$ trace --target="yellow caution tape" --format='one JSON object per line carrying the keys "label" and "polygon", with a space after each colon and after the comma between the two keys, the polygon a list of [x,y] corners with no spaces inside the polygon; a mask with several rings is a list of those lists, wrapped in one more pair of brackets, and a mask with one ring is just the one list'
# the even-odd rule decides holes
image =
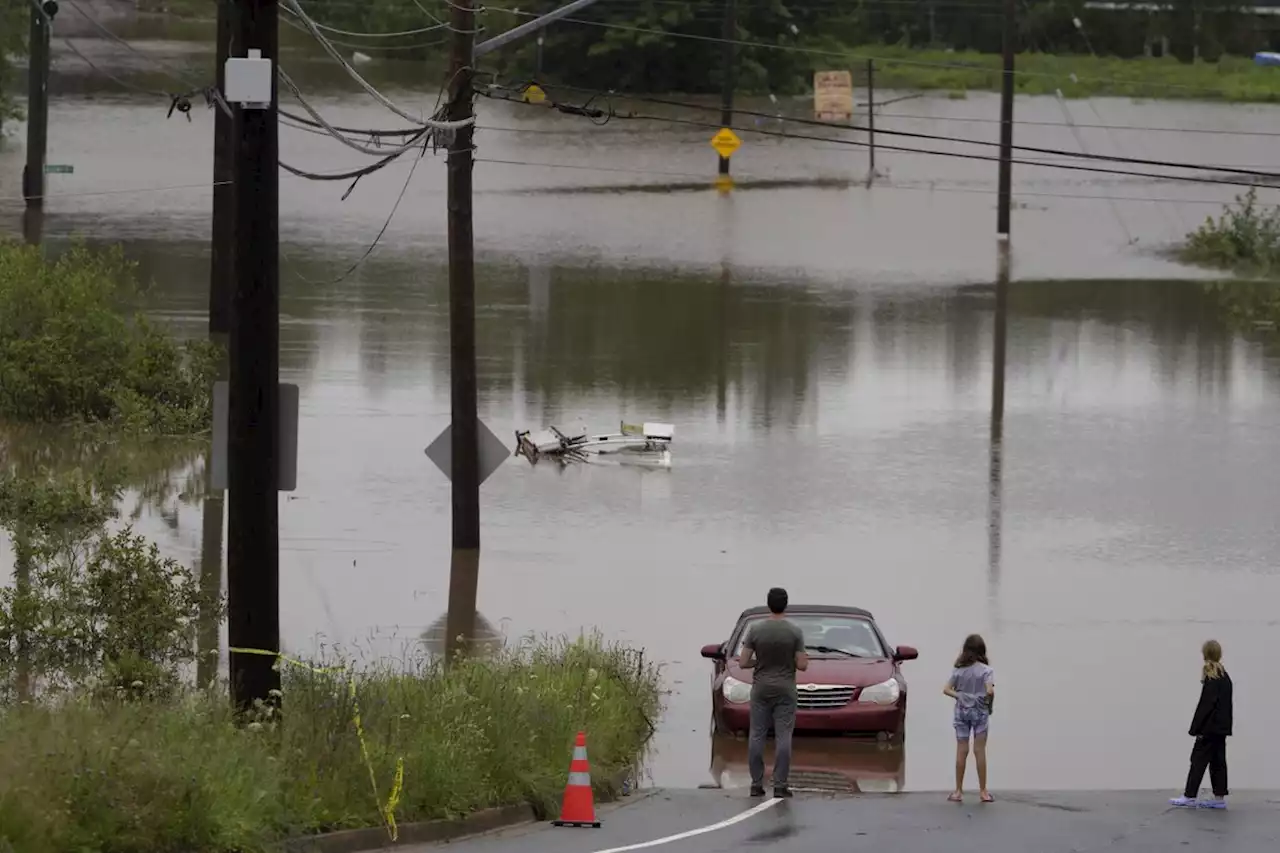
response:
{"label": "yellow caution tape", "polygon": [[382,800],[373,763],[369,753],[362,723],[356,688],[355,672],[346,666],[332,667],[316,667],[280,653],[266,650],[231,647],[228,652],[276,657],[279,661],[320,674],[347,673],[348,690],[353,709],[353,722],[361,750],[362,757],[367,767],[374,798],[380,815],[386,825],[392,842],[398,841],[398,828],[395,818],[395,810],[399,803],[403,789],[404,767],[403,756],[398,757],[392,787],[385,804]]}

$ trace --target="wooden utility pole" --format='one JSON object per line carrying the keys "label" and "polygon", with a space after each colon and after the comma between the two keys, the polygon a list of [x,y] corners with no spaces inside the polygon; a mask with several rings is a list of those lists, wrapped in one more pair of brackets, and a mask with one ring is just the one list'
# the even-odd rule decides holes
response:
{"label": "wooden utility pole", "polygon": [[[273,63],[270,98],[266,108],[234,106],[234,144],[235,218],[234,281],[231,310],[228,446],[228,544],[227,553],[228,627],[230,647],[276,652],[280,649],[279,612],[278,458],[279,414],[278,82],[273,68],[278,56],[278,5],[276,0],[239,0],[233,42],[237,50],[256,51]],[[280,689],[280,676],[271,655],[230,652],[229,659],[232,699],[241,711],[251,708],[255,699],[271,702],[271,691]]]}
{"label": "wooden utility pole", "polygon": [[[224,98],[215,108],[213,167],[213,198],[208,330],[210,340],[219,350],[218,381],[229,379],[228,350],[234,282],[235,205],[234,116]],[[212,486],[212,449],[206,453],[206,485],[202,513],[200,577],[202,612],[197,634],[197,683],[203,688],[216,678],[219,664],[219,622],[210,616],[222,591],[223,533],[225,514],[225,492]],[[232,54],[235,7],[231,0],[218,0],[215,44],[217,93],[225,95],[225,62]]]}
{"label": "wooden utility pole", "polygon": [[[734,98],[736,86],[737,66],[736,57],[737,19],[737,0],[725,0],[722,37],[723,41],[723,52],[722,105],[721,128],[732,128],[734,116]],[[727,177],[730,173],[730,157],[719,156],[718,174]]]}
{"label": "wooden utility pole", "polygon": [[[479,462],[475,312],[475,268],[472,202],[473,148],[473,124],[455,128],[448,148],[447,179],[450,328],[452,543],[446,631],[446,661],[451,661],[468,647],[475,634],[480,549]],[[446,117],[451,121],[465,121],[473,117],[475,0],[451,0],[452,45]]]}
{"label": "wooden utility pole", "polygon": [[[213,198],[209,308],[209,331],[211,335],[229,335],[231,323],[231,298],[234,280],[235,208],[234,181],[235,177],[234,140],[235,128],[234,113],[228,111],[225,99],[215,110],[213,161]],[[236,28],[234,0],[218,0],[216,31],[216,87],[220,94],[225,93],[225,68],[227,59],[233,55],[232,42]]]}
{"label": "wooden utility pole", "polygon": [[1010,235],[1011,189],[1011,170],[1012,164],[1015,49],[1017,0],[1005,0],[1003,35],[1003,66],[1001,104],[1001,124],[999,158],[998,201],[998,239],[1008,240]]}
{"label": "wooden utility pole", "polygon": [[29,35],[27,129],[26,161],[22,184],[26,208],[43,209],[45,194],[45,173],[48,133],[48,88],[50,64],[50,42],[52,18],[57,8],[56,4],[31,1]]}

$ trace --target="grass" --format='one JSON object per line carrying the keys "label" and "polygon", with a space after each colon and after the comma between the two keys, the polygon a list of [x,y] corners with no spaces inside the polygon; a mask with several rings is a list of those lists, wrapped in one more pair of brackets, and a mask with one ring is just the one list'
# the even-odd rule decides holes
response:
{"label": "grass", "polygon": [[[573,641],[530,641],[493,658],[463,662],[447,671],[424,659],[366,669],[357,678],[357,697],[369,760],[365,762],[346,676],[284,665],[283,720],[266,709],[258,723],[236,727],[223,692],[192,692],[175,702],[69,699],[36,707],[9,708],[0,719],[0,849],[37,853],[100,851],[104,853],[253,853],[270,850],[284,838],[331,830],[382,825],[389,799],[397,822],[449,818],[500,805],[529,803],[549,814],[555,811],[564,788],[575,731],[586,730],[594,787],[604,793],[641,762],[661,703],[659,671],[638,652],[588,637]],[[395,802],[395,767],[403,760],[403,785]]]}
{"label": "grass", "polygon": [[[1104,96],[1244,102],[1280,102],[1280,69],[1259,67],[1250,58],[1224,57],[1217,62],[1182,63],[1171,57],[1125,59],[1095,56],[1024,53],[1016,57],[1016,88],[1019,94],[1050,95],[1060,88],[1065,98]],[[952,93],[968,91],[998,91],[1001,81],[1001,56],[994,54],[915,49],[896,46],[873,45],[850,49],[851,55],[884,59],[876,63],[876,85],[888,89],[945,90]]]}
{"label": "grass", "polygon": [[1256,189],[1252,189],[1239,196],[1217,219],[1209,218],[1195,231],[1189,235],[1180,253],[1183,260],[1193,263],[1257,275],[1268,276],[1280,272],[1280,207],[1267,208],[1258,203]]}

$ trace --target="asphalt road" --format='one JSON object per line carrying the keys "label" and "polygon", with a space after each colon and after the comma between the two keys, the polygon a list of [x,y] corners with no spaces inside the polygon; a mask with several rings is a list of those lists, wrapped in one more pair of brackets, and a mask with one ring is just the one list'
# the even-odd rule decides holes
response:
{"label": "asphalt road", "polygon": [[[998,802],[982,806],[973,797],[961,806],[945,802],[945,794],[931,793],[839,797],[798,794],[794,799],[765,805],[739,791],[656,791],[598,812],[603,825],[600,829],[557,828],[543,823],[448,845],[456,853],[621,853],[626,850],[653,850],[665,853],[724,853],[747,850],[769,853],[842,853],[861,850],[892,853],[1075,853],[1104,850],[1113,853],[1169,853],[1173,851],[1216,853],[1274,853],[1280,849],[1280,793],[1242,793],[1232,796],[1229,811],[1169,809],[1169,792],[1131,792],[998,794]],[[425,848],[397,848],[402,853],[427,853]]]}

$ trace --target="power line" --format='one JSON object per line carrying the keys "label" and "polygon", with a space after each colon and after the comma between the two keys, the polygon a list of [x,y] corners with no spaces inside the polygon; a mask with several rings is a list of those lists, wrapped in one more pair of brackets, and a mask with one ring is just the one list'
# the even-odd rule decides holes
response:
{"label": "power line", "polygon": [[296,0],[281,0],[281,6],[294,12],[330,56],[345,70],[347,74],[378,102],[401,117],[412,122],[418,122],[437,130],[455,130],[474,123],[474,118],[455,122],[432,119],[424,120],[418,119],[395,104],[367,81],[348,63],[302,9]]}
{"label": "power line", "polygon": [[[1230,167],[1219,167],[1185,163],[1073,152],[1043,147],[1015,145],[1014,149],[1035,154],[1163,168],[1211,171],[1280,181],[1280,173]],[[1024,160],[1015,162],[1025,165],[1146,177],[1161,180],[1181,180],[1210,183],[1230,183],[1252,187],[1256,184],[1187,176],[1128,173],[1067,164]],[[862,147],[868,147],[870,142],[790,133],[743,126],[741,131],[780,138],[799,139]],[[877,128],[877,133],[931,141],[986,146],[999,145],[993,142]],[[638,102],[702,111],[715,111],[714,107],[666,99],[620,93],[612,93]],[[632,114],[612,114],[619,118],[665,122],[715,129],[719,129],[719,124],[664,116]],[[991,156],[877,145],[886,150],[984,160],[998,159]],[[796,118],[787,120],[803,125],[846,130],[862,130],[856,126]],[[565,85],[557,87],[570,91],[599,94],[596,90]],[[774,119],[770,114],[738,109],[741,115]],[[516,98],[487,95],[514,103],[528,103]],[[551,108],[565,111],[560,105],[549,101]],[[506,87],[492,86],[491,89],[514,91]]]}
{"label": "power line", "polygon": [[[705,174],[644,169],[547,162],[538,162],[492,158],[477,158],[477,162],[484,162],[497,165],[653,176],[687,178],[698,182],[709,190],[715,187]],[[1189,204],[1222,206],[1226,203],[1219,199],[1130,196],[1107,196],[1092,194],[1031,191],[1014,191],[1017,196],[1067,199],[1072,200],[1106,200],[1168,204]],[[993,188],[969,187],[954,183],[918,182],[914,184],[878,180],[868,192],[873,192],[882,188],[917,191],[995,195],[997,191]],[[764,179],[747,176],[734,181],[737,189],[750,189],[753,183],[783,183],[788,179]],[[558,191],[573,192],[580,188],[559,188],[553,187],[497,191],[515,193],[554,193]],[[863,188],[866,184],[861,179],[848,178],[849,187]]]}
{"label": "power line", "polygon": [[[361,32],[345,30],[327,25],[313,19],[316,28],[333,34],[352,37],[378,39],[407,37],[437,31],[444,29],[449,29],[449,25],[443,22],[426,27],[396,32]],[[293,14],[293,10],[286,7],[286,10]]]}
{"label": "power line", "polygon": [[[1233,136],[1275,138],[1280,136],[1280,131],[1260,131],[1196,128],[1186,128],[1134,125],[1119,125],[1074,123],[1075,127],[1083,129],[1098,129],[1116,131],[1189,134],[1207,134],[1219,137]],[[906,120],[933,121],[945,121],[965,123],[982,123],[999,124],[1000,120],[991,118],[956,116],[933,116],[878,112],[879,117]],[[1023,126],[1066,127],[1072,126],[1067,122],[1019,119],[1013,123]],[[1082,99],[1088,101],[1093,99]]]}
{"label": "power line", "polygon": [[189,87],[198,88],[196,84],[182,73],[156,58],[145,53],[138,49],[127,40],[117,35],[86,11],[73,0],[62,0],[70,6],[97,30],[102,33],[110,40],[119,44],[131,52],[162,70],[171,77]]}
{"label": "power line", "polygon": [[[477,158],[477,162],[520,167],[681,178],[702,182],[709,191],[715,185],[703,174],[685,172],[549,162],[538,162],[496,158]],[[1108,200],[1149,203],[1223,206],[1226,202],[1211,199],[1133,196],[1106,196],[1091,194],[1049,192],[1030,190],[1015,192],[1017,196],[1066,199],[1071,200]],[[214,186],[231,185],[232,181],[210,182],[184,184],[54,193],[46,193],[45,199],[65,199],[144,194],[189,190],[203,190]],[[870,193],[882,188],[908,191],[945,192],[986,195],[995,195],[995,189],[953,183],[877,181]],[[553,187],[496,191],[503,193],[546,193],[561,190],[572,192],[575,188],[557,188]],[[762,179],[743,175],[738,184],[739,189],[750,189],[752,182],[777,182],[774,178]],[[862,187],[862,181],[850,178],[848,182],[851,187]],[[15,203],[23,201],[22,196],[12,196],[4,199]],[[333,175],[326,177],[338,180],[345,176]]]}

